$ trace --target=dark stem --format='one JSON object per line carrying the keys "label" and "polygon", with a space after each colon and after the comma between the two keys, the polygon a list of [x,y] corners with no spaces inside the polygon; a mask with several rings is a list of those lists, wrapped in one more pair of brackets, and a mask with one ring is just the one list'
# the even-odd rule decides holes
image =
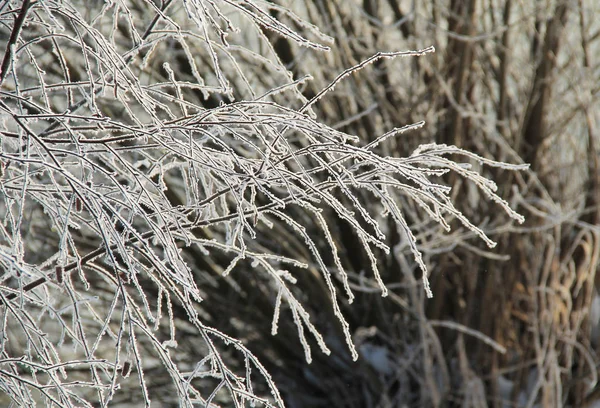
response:
{"label": "dark stem", "polygon": [[11,50],[12,46],[16,44],[31,4],[31,0],[24,0],[20,11],[17,17],[7,45],[0,70],[0,87],[7,75],[9,66],[11,61],[12,54]]}

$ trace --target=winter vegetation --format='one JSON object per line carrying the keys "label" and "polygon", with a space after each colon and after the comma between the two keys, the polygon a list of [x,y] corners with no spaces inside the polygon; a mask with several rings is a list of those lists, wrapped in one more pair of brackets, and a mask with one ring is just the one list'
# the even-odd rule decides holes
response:
{"label": "winter vegetation", "polygon": [[598,145],[600,27],[593,17],[600,13],[596,0],[529,2],[506,0],[459,1],[337,0],[132,0],[112,1],[0,0],[0,249],[0,406],[29,407],[429,407],[591,406],[597,398],[600,303],[595,284],[600,258],[600,153]]}

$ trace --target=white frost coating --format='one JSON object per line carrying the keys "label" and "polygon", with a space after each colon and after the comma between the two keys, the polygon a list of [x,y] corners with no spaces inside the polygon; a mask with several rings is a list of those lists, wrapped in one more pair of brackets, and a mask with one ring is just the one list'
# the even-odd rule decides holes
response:
{"label": "white frost coating", "polygon": [[[324,355],[331,352],[305,306],[319,297],[314,293],[300,293],[307,276],[324,286],[326,307],[331,307],[353,360],[358,358],[349,323],[342,312],[342,302],[354,300],[351,266],[338,239],[342,225],[351,232],[371,268],[370,274],[382,296],[391,295],[382,276],[379,254],[390,254],[389,232],[399,232],[422,273],[425,293],[431,297],[427,265],[420,251],[420,225],[410,225],[400,199],[415,205],[420,223],[430,223],[447,231],[455,218],[491,246],[495,243],[455,208],[449,187],[440,178],[450,172],[475,186],[520,223],[524,219],[496,194],[497,186],[474,171],[470,163],[449,160],[450,155],[509,170],[523,170],[527,166],[499,163],[451,146],[431,144],[420,146],[410,157],[389,157],[381,153],[394,138],[424,127],[424,120],[370,136],[371,143],[340,130],[374,112],[377,103],[332,127],[320,122],[313,110],[345,78],[375,62],[392,58],[424,56],[434,51],[433,46],[414,51],[380,52],[343,71],[309,100],[301,93],[312,77],[294,78],[275,51],[269,32],[312,50],[328,51],[333,39],[283,6],[271,2],[194,0],[179,2],[143,2],[143,7],[130,7],[130,1],[108,2],[82,11],[69,2],[33,1],[24,26],[44,24],[44,38],[20,38],[8,48],[12,59],[7,76],[2,72],[0,163],[0,266],[4,299],[10,302],[8,326],[33,346],[1,362],[11,373],[45,372],[42,376],[5,377],[13,399],[34,407],[35,396],[54,386],[45,403],[64,406],[86,405],[72,395],[97,395],[107,407],[129,375],[136,378],[145,406],[150,404],[146,372],[158,362],[169,376],[181,407],[208,406],[223,394],[240,407],[250,404],[283,407],[284,403],[268,372],[242,343],[207,325],[221,283],[237,294],[259,289],[274,309],[270,332],[276,336],[283,318],[294,322],[307,362],[312,360],[311,340]],[[177,355],[184,340],[178,330],[195,334],[199,362],[180,362]],[[384,348],[365,351],[372,364],[382,373],[389,373]],[[62,326],[56,336],[36,320],[37,307]],[[89,379],[75,383],[68,366],[87,365]],[[215,388],[203,395],[197,381],[203,377],[216,382]],[[268,388],[266,397],[251,385],[259,375]],[[241,356],[236,367],[230,367],[231,351]],[[71,353],[79,353],[89,360],[71,360]],[[251,278],[260,288],[241,285]],[[10,29],[17,19],[3,19]],[[259,79],[256,66],[266,73]],[[106,359],[98,358],[109,347]]]}

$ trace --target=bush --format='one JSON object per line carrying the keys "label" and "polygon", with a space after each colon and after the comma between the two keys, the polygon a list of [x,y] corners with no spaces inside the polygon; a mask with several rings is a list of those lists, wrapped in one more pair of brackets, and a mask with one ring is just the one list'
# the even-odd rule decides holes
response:
{"label": "bush", "polygon": [[[427,125],[421,121],[358,137],[344,130],[372,113],[372,107],[347,116],[336,124],[319,119],[329,109],[356,111],[361,92],[338,97],[336,106],[323,104],[345,78],[365,69],[376,70],[400,57],[428,58],[434,47],[419,47],[416,51],[381,52],[365,57],[336,74],[314,64],[320,80],[328,76],[327,85],[315,90],[309,75],[299,75],[294,60],[285,61],[285,47],[313,62],[315,53],[346,53],[311,23],[311,5],[303,17],[276,3],[243,1],[143,2],[62,2],[5,1],[0,8],[2,48],[1,110],[0,241],[2,337],[0,347],[0,387],[14,405],[97,406],[158,402],[171,405],[284,406],[284,401],[270,373],[295,372],[278,357],[301,349],[306,361],[311,363],[315,344],[324,354],[347,355],[338,339],[343,338],[353,361],[366,334],[344,316],[357,292],[389,294],[380,259],[393,259],[415,306],[423,294],[432,297],[422,245],[435,250],[435,242],[451,225],[462,226],[492,247],[496,244],[455,206],[452,185],[460,180],[470,183],[517,222],[524,221],[496,192],[496,184],[479,174],[481,165],[519,171],[527,166],[501,163],[447,144],[424,143],[405,156],[395,155],[389,142]],[[362,347],[370,365],[380,371],[386,368],[373,362],[378,349]],[[406,326],[417,338],[422,327],[413,323]],[[409,72],[410,59],[393,66]],[[502,347],[482,334],[476,334],[498,349]],[[280,381],[293,402],[288,380]],[[316,323],[312,315],[322,309]]]}

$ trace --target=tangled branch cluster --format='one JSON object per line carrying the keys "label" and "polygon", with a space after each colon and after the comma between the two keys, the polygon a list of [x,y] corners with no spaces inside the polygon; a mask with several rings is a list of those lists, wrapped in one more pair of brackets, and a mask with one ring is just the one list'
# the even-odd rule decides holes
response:
{"label": "tangled branch cluster", "polygon": [[[491,161],[449,145],[423,145],[408,157],[385,157],[378,152],[379,144],[425,125],[420,122],[393,129],[368,143],[318,121],[318,102],[346,76],[376,60],[425,55],[434,49],[378,54],[340,74],[325,90],[310,97],[301,92],[309,77],[295,79],[273,50],[270,39],[274,34],[318,52],[329,51],[330,38],[283,7],[264,1],[105,2],[7,1],[0,2],[0,46],[6,50],[2,65],[0,97],[0,215],[0,311],[2,331],[0,342],[0,389],[18,405],[29,406],[42,401],[48,406],[107,406],[127,381],[135,381],[147,407],[151,397],[146,374],[159,364],[169,373],[180,406],[261,403],[267,406],[285,405],[267,370],[242,343],[211,327],[203,317],[202,304],[212,297],[198,287],[198,279],[216,279],[199,269],[192,259],[219,260],[223,278],[239,273],[256,273],[273,293],[274,315],[271,332],[276,335],[280,316],[292,315],[308,362],[312,359],[307,330],[323,352],[329,353],[328,345],[303,306],[303,298],[294,287],[299,272],[318,273],[326,283],[333,308],[354,359],[358,358],[349,325],[340,309],[341,296],[334,276],[340,278],[344,298],[351,303],[354,296],[330,231],[332,220],[349,225],[361,242],[383,295],[388,293],[378,270],[377,251],[389,252],[382,221],[391,217],[422,270],[424,288],[429,296],[428,273],[417,242],[397,200],[400,195],[414,201],[424,213],[447,230],[455,218],[491,245],[495,244],[454,206],[442,177],[450,171],[470,181],[516,220],[523,221],[495,192],[496,185],[472,169],[468,161],[515,170],[524,168]],[[176,356],[179,331],[194,332],[202,339],[197,362],[183,361]],[[309,256],[289,258],[281,248],[296,243],[265,240],[263,236],[294,235]],[[244,356],[244,367],[230,367],[224,348]],[[253,387],[256,376],[268,386],[264,390]],[[188,322],[184,328],[174,322],[183,315]],[[320,236],[307,232],[317,225]]]}

